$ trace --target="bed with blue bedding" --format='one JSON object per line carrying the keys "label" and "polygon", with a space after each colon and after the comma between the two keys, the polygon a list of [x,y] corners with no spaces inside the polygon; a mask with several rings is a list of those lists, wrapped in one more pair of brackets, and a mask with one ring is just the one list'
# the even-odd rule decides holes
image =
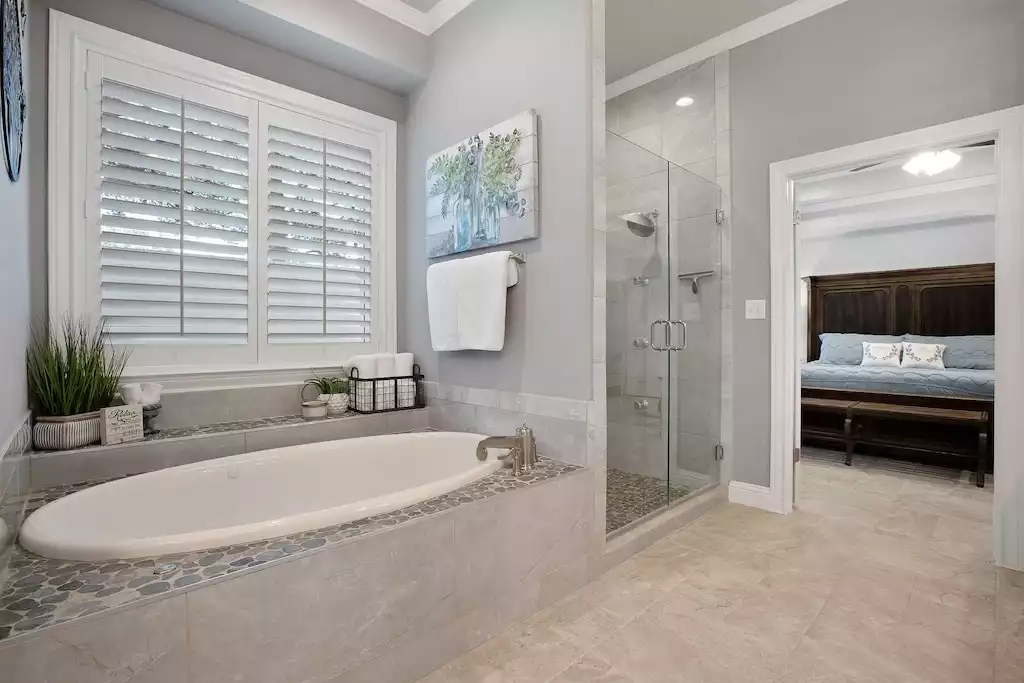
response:
{"label": "bed with blue bedding", "polygon": [[948,368],[940,370],[835,364],[815,361],[803,365],[801,369],[801,384],[803,388],[822,389],[924,396],[973,398],[993,400],[995,390],[995,369]]}
{"label": "bed with blue bedding", "polygon": [[[801,394],[805,401],[801,423],[804,438],[833,446],[844,441],[844,415],[840,406],[856,402],[974,412],[988,415],[988,434],[992,436],[995,388],[995,271],[993,263],[961,266],[807,277],[807,362],[800,367]],[[933,456],[937,461],[950,452],[977,452],[978,434],[955,425],[923,424],[910,413],[893,409],[888,418],[855,419],[853,428],[867,430],[875,453],[903,457]],[[880,365],[862,365],[863,342],[943,344],[942,367],[917,368]]]}

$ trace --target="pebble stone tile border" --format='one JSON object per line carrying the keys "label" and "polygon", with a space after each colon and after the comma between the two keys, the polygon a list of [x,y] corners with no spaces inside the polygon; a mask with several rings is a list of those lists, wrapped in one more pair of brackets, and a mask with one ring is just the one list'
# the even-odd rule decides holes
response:
{"label": "pebble stone tile border", "polygon": [[[10,561],[11,573],[0,599],[0,640],[63,623],[155,595],[190,586],[320,548],[479,500],[571,473],[581,468],[542,457],[533,471],[516,478],[504,469],[457,490],[399,510],[335,526],[272,539],[215,549],[143,559],[88,562],[48,559],[32,554],[17,545]],[[78,490],[105,482],[51,487],[29,495],[28,506],[30,511]]]}
{"label": "pebble stone tile border", "polygon": [[613,468],[608,468],[607,473],[606,517],[606,533],[611,533],[655,511],[665,508],[667,504],[666,497],[670,498],[671,503],[688,495],[691,491],[685,487],[668,484],[665,480],[627,472]]}

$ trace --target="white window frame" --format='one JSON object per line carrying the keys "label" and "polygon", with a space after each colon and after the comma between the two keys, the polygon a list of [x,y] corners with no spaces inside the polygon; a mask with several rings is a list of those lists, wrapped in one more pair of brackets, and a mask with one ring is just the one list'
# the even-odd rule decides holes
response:
{"label": "white window frame", "polygon": [[[97,284],[89,281],[91,269],[88,255],[87,214],[90,171],[88,165],[89,55],[101,55],[364,133],[376,138],[376,171],[380,186],[374,188],[375,230],[373,351],[394,352],[397,348],[397,279],[396,275],[397,169],[397,122],[122,33],[51,9],[50,16],[48,143],[48,308],[51,322],[67,314],[94,315],[95,307],[90,294]],[[192,387],[261,384],[260,377],[277,384],[308,372],[310,366],[338,366],[355,353],[367,351],[365,344],[350,350],[347,345],[331,344],[317,358],[276,354],[271,358],[260,356],[256,362],[220,362],[198,364],[184,357],[181,364],[160,365],[132,362],[124,375],[131,378],[153,377],[171,380],[178,388]],[[249,253],[250,268],[261,269],[262,245]],[[265,329],[261,328],[250,346],[265,348]],[[258,157],[252,149],[251,173],[260,173]],[[249,123],[253,128],[261,124],[256,118]]]}

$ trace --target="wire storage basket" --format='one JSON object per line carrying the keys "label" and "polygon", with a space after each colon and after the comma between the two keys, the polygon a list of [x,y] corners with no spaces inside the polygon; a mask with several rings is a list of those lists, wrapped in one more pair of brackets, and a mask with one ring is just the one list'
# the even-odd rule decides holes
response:
{"label": "wire storage basket", "polygon": [[368,414],[406,410],[425,407],[425,397],[422,384],[423,378],[419,365],[415,363],[412,375],[382,378],[359,378],[357,368],[351,368],[349,379],[352,404],[350,407],[355,413]]}

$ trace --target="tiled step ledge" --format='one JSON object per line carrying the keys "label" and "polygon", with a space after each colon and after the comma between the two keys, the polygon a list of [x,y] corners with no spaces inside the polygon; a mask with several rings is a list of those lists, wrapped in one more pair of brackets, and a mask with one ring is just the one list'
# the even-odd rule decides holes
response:
{"label": "tiled step ledge", "polygon": [[237,454],[323,441],[421,430],[429,427],[428,408],[369,415],[349,414],[345,416],[305,422],[299,415],[222,423],[191,428],[174,428],[149,437],[145,441],[109,446],[96,446],[67,451],[34,452],[29,454],[29,480],[31,490],[142,473]]}

